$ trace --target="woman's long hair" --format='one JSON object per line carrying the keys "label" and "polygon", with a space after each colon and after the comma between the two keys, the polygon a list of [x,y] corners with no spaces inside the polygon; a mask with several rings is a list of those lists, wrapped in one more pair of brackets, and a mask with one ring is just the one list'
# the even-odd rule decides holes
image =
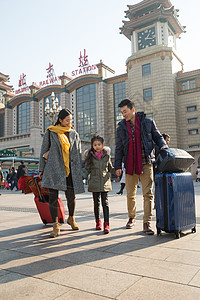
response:
{"label": "woman's long hair", "polygon": [[96,135],[92,137],[91,142],[91,146],[90,150],[89,150],[85,160],[86,163],[90,168],[92,164],[92,153],[94,153],[93,143],[96,141],[100,141],[103,145],[104,141],[103,137],[99,136],[100,135]]}
{"label": "woman's long hair", "polygon": [[68,109],[62,109],[59,113],[57,120],[55,124],[55,125],[59,125],[60,123],[59,119],[64,120],[67,116],[72,115],[71,111]]}

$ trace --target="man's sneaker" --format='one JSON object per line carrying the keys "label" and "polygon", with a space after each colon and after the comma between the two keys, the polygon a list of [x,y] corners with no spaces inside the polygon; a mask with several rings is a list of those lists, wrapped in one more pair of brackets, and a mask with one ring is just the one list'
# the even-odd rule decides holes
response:
{"label": "man's sneaker", "polygon": [[143,224],[143,231],[148,235],[153,235],[154,233],[154,232],[151,226],[150,222],[147,222]]}
{"label": "man's sneaker", "polygon": [[133,218],[129,218],[129,219],[126,225],[126,229],[131,229],[135,224],[135,219]]}

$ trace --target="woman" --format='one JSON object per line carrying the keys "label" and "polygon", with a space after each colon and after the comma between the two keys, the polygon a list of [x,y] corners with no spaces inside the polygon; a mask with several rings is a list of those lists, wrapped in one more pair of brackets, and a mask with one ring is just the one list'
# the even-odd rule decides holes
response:
{"label": "woman", "polygon": [[[69,216],[66,222],[71,226],[73,230],[79,230],[79,228],[75,221],[74,215],[75,209],[75,194],[82,193],[84,192],[84,188],[81,173],[81,166],[82,162],[81,153],[81,142],[78,134],[71,125],[72,121],[72,113],[67,109],[62,109],[54,126],[53,125],[48,127],[44,136],[41,149],[39,169],[39,178],[42,178],[42,187],[49,188],[49,207],[53,224],[53,230],[49,237],[57,237],[60,233],[58,221],[58,209],[57,207],[58,191],[61,190],[65,191],[69,213]],[[44,155],[49,149],[49,152],[47,161],[44,160]]]}

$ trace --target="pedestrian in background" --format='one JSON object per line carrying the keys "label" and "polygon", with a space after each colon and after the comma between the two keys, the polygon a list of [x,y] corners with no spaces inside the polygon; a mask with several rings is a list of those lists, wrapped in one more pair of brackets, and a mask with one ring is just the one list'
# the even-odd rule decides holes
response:
{"label": "pedestrian in background", "polygon": [[[4,185],[3,180],[4,179],[3,174],[1,167],[0,168],[0,190],[3,185]],[[0,195],[1,195],[1,194],[0,193]]]}
{"label": "pedestrian in background", "polygon": [[115,193],[117,194],[121,194],[122,196],[123,192],[123,191],[125,187],[125,172],[124,163],[122,163],[122,173],[121,177],[120,182],[121,187],[119,192]]}
{"label": "pedestrian in background", "polygon": [[[19,167],[18,166],[17,175],[17,180],[21,179],[19,178],[23,176],[28,176],[28,168],[24,165],[24,161],[21,161],[21,163]],[[24,193],[24,190],[22,190],[22,193]]]}
{"label": "pedestrian in background", "polygon": [[12,166],[10,179],[11,183],[11,190],[15,189],[14,188],[15,186],[17,191],[18,191],[18,187],[17,180],[18,182],[17,177],[17,173],[14,167],[13,168]]}
{"label": "pedestrian in background", "polygon": [[196,182],[198,182],[199,181],[200,183],[200,167],[198,167],[196,173]]}
{"label": "pedestrian in background", "polygon": [[83,174],[83,178],[87,179],[89,175],[88,186],[88,191],[92,192],[93,196],[94,208],[94,212],[96,224],[96,230],[101,230],[102,226],[100,218],[100,197],[102,203],[104,219],[104,233],[106,234],[110,232],[109,221],[109,209],[108,196],[108,192],[112,190],[111,182],[110,177],[110,173],[115,173],[115,169],[112,165],[109,151],[111,150],[108,147],[104,148],[104,138],[96,134],[91,140],[91,147],[86,156],[85,163],[85,168]]}
{"label": "pedestrian in background", "polygon": [[[81,142],[78,134],[72,126],[72,113],[67,109],[62,109],[59,113],[56,124],[48,127],[43,138],[41,149],[39,168],[39,178],[42,178],[42,187],[49,189],[49,207],[53,223],[53,230],[49,237],[56,237],[60,234],[60,230],[58,222],[58,206],[57,208],[58,194],[59,190],[64,191],[66,196],[69,214],[67,222],[72,228],[74,230],[79,230],[79,228],[75,221],[75,216],[74,218],[76,200],[74,194],[83,193],[84,189],[81,172],[82,161],[81,152]],[[49,152],[47,161],[44,160],[44,154]]]}

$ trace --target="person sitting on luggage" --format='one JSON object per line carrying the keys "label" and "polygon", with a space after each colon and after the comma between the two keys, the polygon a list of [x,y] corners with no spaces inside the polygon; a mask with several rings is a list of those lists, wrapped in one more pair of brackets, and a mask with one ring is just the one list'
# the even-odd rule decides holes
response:
{"label": "person sitting on luggage", "polygon": [[[42,178],[42,187],[49,189],[49,209],[51,214],[53,225],[53,230],[49,237],[57,237],[60,233],[58,221],[58,210],[57,206],[58,196],[58,191],[61,190],[65,192],[69,212],[69,216],[66,222],[71,226],[73,230],[79,230],[79,228],[75,221],[74,212],[75,214],[75,194],[82,193],[84,192],[84,187],[81,172],[82,161],[81,154],[81,142],[78,134],[72,126],[72,113],[67,109],[62,109],[59,113],[57,121],[54,125],[48,127],[43,138],[41,149],[39,168],[39,178]],[[44,156],[49,150],[47,161],[45,163]]]}
{"label": "person sitting on luggage", "polygon": [[152,215],[153,197],[152,188],[153,190],[153,163],[155,159],[153,142],[157,144],[160,149],[168,147],[165,142],[162,136],[158,130],[155,123],[152,119],[147,119],[143,112],[136,113],[135,110],[134,103],[128,99],[124,99],[117,105],[121,108],[121,112],[124,118],[123,120],[119,122],[117,130],[115,154],[115,165],[116,173],[119,177],[122,172],[122,162],[123,160],[126,171],[125,179],[126,183],[127,197],[128,213],[129,219],[126,225],[126,229],[131,228],[135,225],[136,209],[136,196],[137,186],[140,178],[142,187],[144,203],[143,230],[146,234],[150,235],[154,234],[151,224]]}

